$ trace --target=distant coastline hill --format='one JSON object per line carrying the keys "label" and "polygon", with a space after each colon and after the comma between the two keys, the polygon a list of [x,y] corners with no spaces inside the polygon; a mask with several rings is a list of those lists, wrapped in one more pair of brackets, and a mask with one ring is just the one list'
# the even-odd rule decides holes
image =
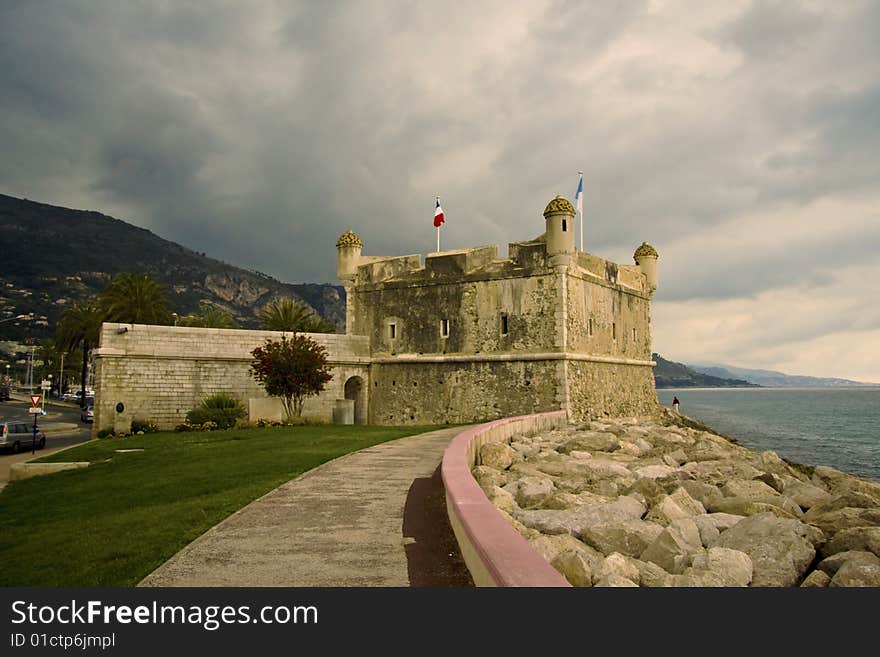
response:
{"label": "distant coastline hill", "polygon": [[[7,321],[0,325],[0,340],[18,341],[28,337],[46,338],[52,335],[58,319],[70,305],[100,293],[114,275],[124,271],[150,274],[165,286],[169,309],[182,315],[198,311],[200,301],[210,302],[230,312],[243,328],[258,328],[258,309],[276,298],[289,297],[303,301],[339,329],[344,328],[345,316],[344,288],[327,284],[287,284],[260,272],[239,268],[159,237],[151,232],[97,212],[68,209],[16,198],[0,194],[0,251],[3,255],[3,266],[0,270],[0,319],[22,314],[34,316],[32,321]],[[332,243],[328,248],[328,258],[336,257]]]}
{"label": "distant coastline hill", "polygon": [[716,365],[688,365],[691,369],[706,375],[725,378],[739,378],[764,387],[845,387],[876,386],[878,383],[868,383],[839,378],[828,378],[797,375],[788,375],[777,371],[741,368],[727,365]]}
{"label": "distant coastline hill", "polygon": [[655,382],[656,388],[699,387],[760,387],[748,381],[731,377],[724,377],[698,372],[684,364],[668,360],[655,353],[651,356],[657,364],[654,371]]}

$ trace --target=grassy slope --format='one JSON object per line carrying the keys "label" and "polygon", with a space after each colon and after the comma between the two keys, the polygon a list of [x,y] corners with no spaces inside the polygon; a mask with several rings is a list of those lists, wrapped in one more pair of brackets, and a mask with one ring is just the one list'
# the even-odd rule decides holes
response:
{"label": "grassy slope", "polygon": [[[298,475],[340,455],[403,436],[427,431],[432,427],[312,426],[237,430],[206,433],[162,434],[98,441],[42,459],[46,461],[91,461],[89,468],[13,482],[0,495],[0,586],[132,586],[202,533],[249,502]],[[144,452],[120,453],[115,450],[144,448]]]}

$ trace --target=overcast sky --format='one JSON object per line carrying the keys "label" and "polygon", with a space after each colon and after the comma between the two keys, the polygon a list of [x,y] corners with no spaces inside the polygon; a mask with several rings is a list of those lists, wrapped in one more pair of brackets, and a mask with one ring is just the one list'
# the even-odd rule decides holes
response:
{"label": "overcast sky", "polygon": [[0,192],[67,207],[98,210],[234,264],[264,271],[288,282],[335,282],[335,240],[350,227],[363,237],[366,255],[433,252],[433,198],[439,194],[447,216],[444,249],[530,239],[543,231],[542,208],[557,193],[573,198],[579,169],[585,172],[585,248],[591,252],[627,265],[636,246],[646,239],[659,250],[660,285],[653,307],[654,349],[674,361],[713,362],[880,382],[880,2],[620,1],[480,2],[84,1],[1,0],[0,5]]}

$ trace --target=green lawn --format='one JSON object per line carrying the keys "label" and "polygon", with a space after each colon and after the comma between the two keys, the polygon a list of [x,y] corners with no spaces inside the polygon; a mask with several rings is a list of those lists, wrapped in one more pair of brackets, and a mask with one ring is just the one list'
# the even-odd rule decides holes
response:
{"label": "green lawn", "polygon": [[[45,461],[91,461],[90,467],[10,483],[0,494],[0,586],[132,586],[201,534],[249,502],[302,473],[340,455],[400,437],[430,430],[437,427],[391,427],[326,425],[186,433],[166,433],[96,441],[41,459]],[[143,448],[142,452],[119,453],[115,450]]]}

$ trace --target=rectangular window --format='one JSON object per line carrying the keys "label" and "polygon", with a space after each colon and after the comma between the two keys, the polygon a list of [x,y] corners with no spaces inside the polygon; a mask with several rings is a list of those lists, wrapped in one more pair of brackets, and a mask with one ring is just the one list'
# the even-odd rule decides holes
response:
{"label": "rectangular window", "polygon": [[613,322],[612,325],[612,339],[615,340],[616,340],[616,323]]}
{"label": "rectangular window", "polygon": [[509,331],[508,313],[502,313],[500,317],[501,327],[501,335],[508,335]]}
{"label": "rectangular window", "polygon": [[632,341],[635,342],[636,342],[637,336],[636,328],[632,328]]}
{"label": "rectangular window", "polygon": [[563,232],[567,232],[567,221],[568,220],[564,219],[562,221],[562,230]]}
{"label": "rectangular window", "polygon": [[396,337],[396,323],[389,323],[388,328],[388,332],[390,340],[391,339],[395,339]]}
{"label": "rectangular window", "polygon": [[441,319],[440,322],[440,332],[441,338],[449,338],[450,323],[448,319]]}
{"label": "rectangular window", "polygon": [[588,334],[591,338],[593,335],[593,319],[589,317],[588,322]]}

